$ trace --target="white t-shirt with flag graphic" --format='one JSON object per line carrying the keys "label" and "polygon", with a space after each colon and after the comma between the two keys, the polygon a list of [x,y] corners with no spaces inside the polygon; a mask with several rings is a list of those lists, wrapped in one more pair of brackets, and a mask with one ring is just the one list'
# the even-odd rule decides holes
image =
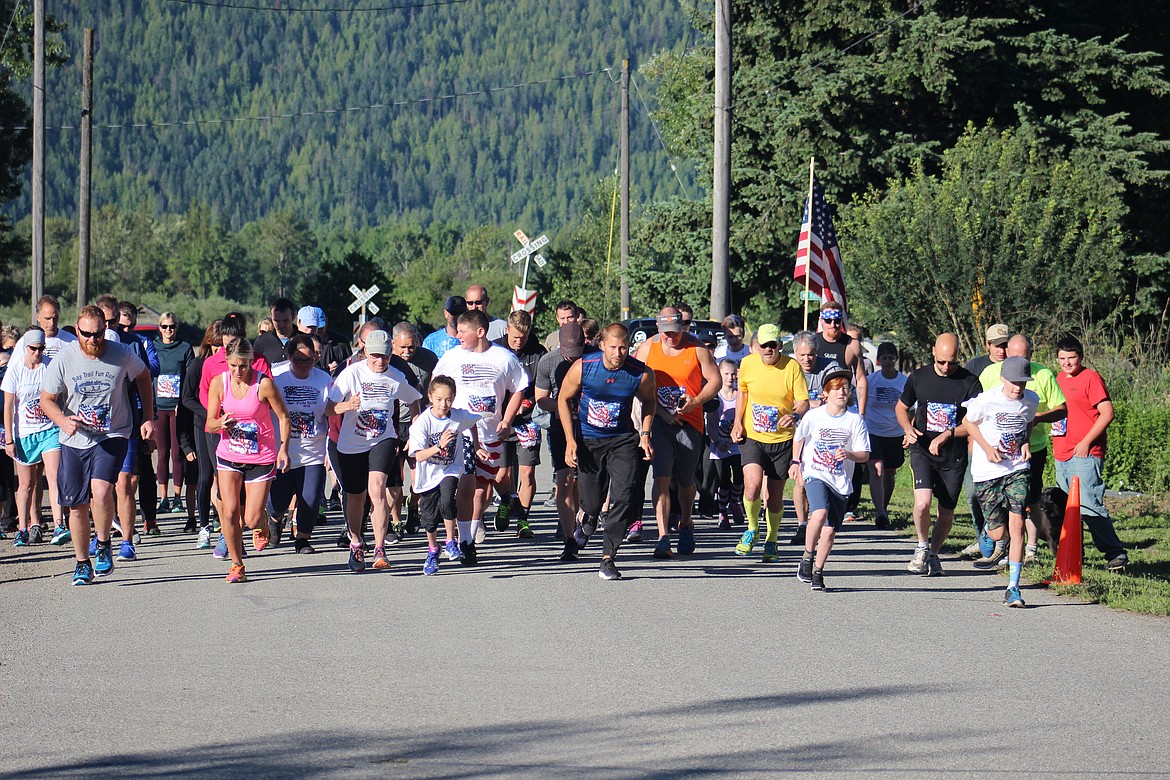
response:
{"label": "white t-shirt with flag graphic", "polygon": [[973,446],[970,463],[972,479],[976,483],[990,481],[1017,471],[1029,469],[1030,464],[1022,459],[1022,445],[1029,441],[1028,425],[1034,420],[1039,404],[1039,395],[1029,390],[1025,390],[1021,399],[1010,399],[1005,395],[1001,384],[982,393],[964,404],[967,410],[966,419],[976,423],[985,440],[1002,457],[999,463],[991,463],[982,447],[977,444]]}
{"label": "white t-shirt with flag graphic", "polygon": [[337,378],[329,392],[329,400],[339,404],[360,393],[361,407],[344,413],[338,439],[338,451],[345,454],[358,454],[368,451],[385,439],[396,438],[395,415],[395,401],[408,404],[420,399],[422,395],[411,386],[401,372],[388,366],[384,373],[371,371],[366,361],[362,360],[345,368]]}
{"label": "white t-shirt with flag graphic", "polygon": [[426,461],[416,462],[413,492],[421,494],[438,486],[443,479],[449,476],[460,477],[465,471],[465,445],[471,441],[460,434],[478,424],[479,416],[465,410],[452,408],[447,417],[439,418],[428,408],[414,420],[409,430],[408,454],[415,455],[422,450],[439,445],[442,434],[449,429],[454,429],[457,435],[447,448]]}
{"label": "white t-shirt with flag graphic", "polygon": [[290,468],[325,464],[328,428],[326,412],[326,404],[332,380],[326,372],[314,367],[307,379],[299,379],[289,370],[280,371],[274,369],[273,381],[280,392],[287,408],[290,423],[289,452]]}
{"label": "white t-shirt with flag graphic", "polygon": [[491,444],[498,441],[497,426],[503,417],[505,393],[520,393],[528,387],[529,380],[520,362],[512,352],[493,343],[485,352],[469,351],[460,346],[447,351],[440,359],[432,373],[432,377],[443,375],[451,377],[456,382],[456,396],[452,407],[469,411],[479,417],[479,435],[482,443]]}
{"label": "white t-shirt with flag graphic", "polygon": [[21,360],[13,359],[9,364],[0,387],[4,393],[14,395],[14,426],[16,430],[7,433],[13,441],[54,427],[53,423],[41,408],[40,403],[41,389],[46,368],[43,362],[30,369]]}
{"label": "white t-shirt with flag graphic", "polygon": [[794,439],[804,442],[801,454],[802,478],[814,477],[828,484],[838,495],[847,496],[852,492],[852,478],[856,463],[848,459],[838,461],[834,454],[841,448],[851,452],[870,452],[871,446],[868,430],[859,414],[847,410],[837,417],[831,416],[827,406],[819,406],[804,415],[799,422]]}

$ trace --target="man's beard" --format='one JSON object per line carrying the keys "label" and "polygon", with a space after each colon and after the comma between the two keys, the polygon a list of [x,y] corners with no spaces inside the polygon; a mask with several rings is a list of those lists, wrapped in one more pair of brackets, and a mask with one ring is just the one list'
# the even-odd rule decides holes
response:
{"label": "man's beard", "polygon": [[92,358],[101,358],[105,346],[104,341],[81,340],[80,344],[83,354]]}

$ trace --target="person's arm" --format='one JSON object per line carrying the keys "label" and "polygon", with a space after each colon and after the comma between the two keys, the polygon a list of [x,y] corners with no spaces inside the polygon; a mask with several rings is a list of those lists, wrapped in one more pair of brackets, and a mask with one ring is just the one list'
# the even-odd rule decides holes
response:
{"label": "person's arm", "polygon": [[988,443],[979,428],[977,420],[973,420],[970,414],[968,414],[961,426],[966,429],[967,435],[982,449],[990,463],[999,463],[1002,459],[1000,453]]}
{"label": "person's arm", "polygon": [[1040,423],[1049,423],[1058,421],[1067,417],[1067,403],[1062,403],[1041,413],[1037,413],[1035,417],[1035,422]]}
{"label": "person's arm", "polygon": [[657,403],[657,392],[655,375],[653,371],[647,369],[643,374],[637,393],[638,398],[642,404],[642,421],[639,433],[639,443],[644,453],[644,459],[648,461],[653,460],[653,450],[650,433]]}
{"label": "person's arm", "polygon": [[569,402],[580,393],[582,372],[581,367],[581,362],[577,361],[569,368],[562,382],[557,401],[558,407],[558,414],[566,439],[565,463],[570,467],[577,467],[577,445]]}
{"label": "person's arm", "polygon": [[1099,415],[1097,420],[1086,435],[1074,448],[1074,457],[1087,457],[1094,442],[1098,440],[1115,418],[1115,412],[1111,400],[1106,399],[1097,404]]}
{"label": "person's arm", "polygon": [[[327,400],[326,411],[327,416],[340,416],[346,413],[360,409],[361,405],[361,392],[355,392],[352,396],[348,396],[348,391],[343,385],[340,376],[330,389],[330,396]],[[341,400],[334,400],[334,396],[340,396]]]}
{"label": "person's arm", "polygon": [[496,428],[497,433],[503,435],[507,430],[511,428],[515,418],[519,412],[523,399],[523,392],[514,392],[511,397],[503,414]]}
{"label": "person's arm", "polygon": [[801,463],[801,457],[805,441],[805,437],[801,435],[799,429],[795,438],[794,436],[792,453],[788,475],[790,479],[795,481],[801,479],[802,470]]}
{"label": "person's arm", "polygon": [[744,417],[747,404],[747,389],[741,384],[737,390],[737,400],[735,409],[731,434],[731,439],[736,442],[744,442],[746,439],[746,431],[744,423]]}
{"label": "person's arm", "polygon": [[549,413],[555,418],[558,413],[556,399],[552,398],[550,390],[538,387],[536,387],[534,398],[537,407]]}
{"label": "person's arm", "polygon": [[152,339],[146,339],[144,338],[139,340],[143,343],[147,366],[151,379],[157,378],[161,372],[161,366],[157,349]]}
{"label": "person's arm", "polygon": [[15,441],[14,412],[15,394],[11,392],[4,392],[4,407],[3,411],[4,429],[6,433],[4,449],[7,455],[11,458],[15,458]]}
{"label": "person's arm", "polygon": [[857,400],[858,413],[864,416],[868,401],[868,376],[865,369],[861,343],[859,339],[854,339],[847,349],[846,358],[850,361],[850,352],[852,352],[852,366],[854,374],[854,389]]}
{"label": "person's arm", "polygon": [[284,472],[288,470],[290,463],[288,451],[291,434],[291,424],[287,408],[282,395],[271,378],[267,376],[262,376],[258,392],[258,398],[267,403],[277,418],[280,434],[280,443],[277,455],[276,467],[280,471]]}
{"label": "person's arm", "polygon": [[53,423],[65,434],[71,436],[75,434],[80,426],[81,418],[76,415],[66,415],[59,404],[57,395],[49,393],[46,389],[41,392],[41,408]]}
{"label": "person's arm", "polygon": [[206,414],[206,410],[200,401],[198,391],[202,373],[202,362],[192,359],[187,365],[181,387],[181,404],[196,417]]}
{"label": "person's arm", "polygon": [[140,428],[141,437],[144,442],[153,442],[154,430],[154,411],[153,378],[148,365],[134,378],[138,391],[142,408],[142,422]]}
{"label": "person's arm", "polygon": [[208,391],[208,397],[207,420],[205,430],[212,434],[221,433],[224,428],[236,422],[230,412],[221,414],[224,388],[221,375],[212,378]]}
{"label": "person's arm", "polygon": [[904,432],[906,444],[915,444],[918,440],[920,433],[914,426],[909,416],[909,407],[900,399],[895,406],[895,413],[899,424]]}

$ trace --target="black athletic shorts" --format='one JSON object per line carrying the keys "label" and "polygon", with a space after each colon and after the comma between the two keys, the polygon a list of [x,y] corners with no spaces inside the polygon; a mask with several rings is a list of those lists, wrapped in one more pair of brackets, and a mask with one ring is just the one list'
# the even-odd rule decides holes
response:
{"label": "black athletic shorts", "polygon": [[746,467],[751,463],[762,467],[766,478],[774,480],[784,480],[788,478],[788,474],[792,459],[793,440],[777,443],[762,443],[749,437],[739,444],[742,465]]}
{"label": "black athletic shorts", "polygon": [[347,494],[358,494],[367,492],[370,472],[377,472],[387,475],[387,487],[395,486],[391,479],[397,474],[397,484],[401,486],[400,442],[395,438],[388,438],[378,443],[369,451],[352,454],[338,452],[338,462],[341,472],[341,483]]}
{"label": "black athletic shorts", "polygon": [[436,532],[445,520],[453,520],[457,518],[456,495],[459,479],[453,476],[448,476],[432,489],[422,493],[419,497],[420,520],[422,528],[428,532]]}
{"label": "black athletic shorts", "polygon": [[905,450],[903,446],[904,436],[889,437],[870,435],[871,445],[871,461],[882,461],[887,470],[895,470],[901,467],[905,461]]}
{"label": "black athletic shorts", "polygon": [[961,492],[967,463],[965,458],[957,461],[943,461],[932,457],[917,446],[911,446],[910,451],[910,463],[914,481],[915,490],[932,490],[940,508],[954,511]]}

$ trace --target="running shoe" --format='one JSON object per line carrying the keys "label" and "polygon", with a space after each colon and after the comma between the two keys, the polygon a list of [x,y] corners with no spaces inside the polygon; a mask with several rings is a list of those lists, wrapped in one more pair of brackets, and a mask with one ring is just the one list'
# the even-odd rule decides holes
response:
{"label": "running shoe", "polygon": [[678,533],[679,535],[677,547],[678,554],[683,555],[690,555],[694,553],[695,549],[695,536],[693,526],[686,528],[681,528]]}
{"label": "running shoe", "polygon": [[890,523],[888,516],[883,513],[875,516],[874,524],[876,529],[881,530],[887,529],[889,527]]}
{"label": "running shoe", "polygon": [[198,535],[196,549],[211,549],[211,527],[208,525],[201,528]]}
{"label": "running shoe", "polygon": [[771,542],[765,541],[762,557],[762,563],[773,563],[778,561],[778,546],[776,542]]}
{"label": "running shoe", "polygon": [[183,533],[196,533],[198,529],[195,520],[187,520],[183,528]]}
{"label": "running shoe", "polygon": [[132,543],[136,546],[141,544],[141,534],[136,531],[132,535]]}
{"label": "running shoe", "polygon": [[351,572],[359,573],[365,570],[364,551],[362,545],[351,545],[348,562],[348,566]]}
{"label": "running shoe", "polygon": [[674,554],[671,549],[671,544],[669,535],[665,535],[660,537],[651,556],[656,559],[672,559]]}
{"label": "running shoe", "polygon": [[627,543],[640,543],[643,539],[643,524],[641,520],[638,520],[630,525],[624,540]]}
{"label": "running shoe", "polygon": [[418,532],[420,527],[420,508],[416,500],[407,504],[407,518],[405,528],[407,535],[412,535]]}
{"label": "running shoe", "polygon": [[528,518],[523,513],[518,519],[517,523],[518,525],[517,538],[524,539],[530,539],[534,538],[534,533],[531,528]]}
{"label": "running shoe", "polygon": [[336,541],[336,546],[340,549],[345,549],[350,546],[351,542],[348,530],[343,529]]}
{"label": "running shoe", "polygon": [[677,514],[668,514],[668,531],[673,532],[677,531],[681,522],[681,515]]}
{"label": "running shoe", "polygon": [[994,548],[989,556],[982,557],[973,563],[974,568],[981,570],[995,570],[1001,561],[1006,560],[1008,553],[1008,545],[1006,540],[1002,540],[995,543]]}
{"label": "running shoe", "polygon": [[184,499],[180,496],[174,496],[171,501],[171,512],[185,512],[186,510]]}
{"label": "running shoe", "polygon": [[828,590],[825,584],[823,573],[818,570],[814,570],[811,575],[811,589],[814,591],[824,591]]}
{"label": "running shoe", "polygon": [[229,558],[229,556],[226,541],[226,537],[221,533],[218,538],[215,548],[213,552],[213,557],[220,560],[225,560]]}
{"label": "running shoe", "polygon": [[974,541],[962,550],[959,554],[959,559],[978,559],[983,557],[979,541]]}
{"label": "running shoe", "polygon": [[578,560],[578,549],[574,540],[571,537],[564,540],[564,548],[558,559],[562,562],[574,562]]}
{"label": "running shoe", "polygon": [[806,533],[807,525],[802,524],[797,527],[789,541],[789,545],[804,545],[806,541]]}
{"label": "running shoe", "polygon": [[719,523],[718,524],[718,530],[725,531],[730,530],[731,526],[729,515],[721,511],[718,516]]}
{"label": "running shoe", "polygon": [[137,559],[134,545],[130,542],[124,540],[121,544],[119,552],[117,556],[117,560],[122,561],[133,561]]}
{"label": "running shoe", "polygon": [[14,540],[13,546],[18,547],[24,547],[29,545],[29,540],[30,536],[28,530],[17,530]]}
{"label": "running shoe", "polygon": [[110,541],[103,544],[99,544],[96,553],[96,562],[94,567],[95,573],[99,576],[107,576],[115,569]]}
{"label": "running shoe", "polygon": [[577,546],[577,550],[583,550],[587,545],[589,540],[589,536],[585,534],[582,525],[578,522],[573,535],[573,539]]}
{"label": "running shoe", "polygon": [[731,504],[731,513],[734,524],[741,525],[746,522],[746,518],[744,509],[741,503],[736,501]]}
{"label": "running shoe", "polygon": [[429,551],[424,564],[423,571],[424,575],[431,576],[438,574],[439,564],[439,549],[434,549],[436,550]]}
{"label": "running shoe", "polygon": [[1106,570],[1111,572],[1120,573],[1124,572],[1129,563],[1127,555],[1124,553],[1111,559],[1106,564]]}
{"label": "running shoe", "polygon": [[144,524],[144,531],[146,535],[153,536],[160,536],[162,532],[157,522],[148,522]]}
{"label": "running shoe", "polygon": [[40,524],[30,525],[29,532],[29,544],[42,544],[44,540],[43,535],[43,530]]}
{"label": "running shoe", "polygon": [[385,544],[396,545],[402,542],[405,538],[403,524],[399,522],[397,523],[391,523],[388,535],[385,540]]}
{"label": "running shoe", "polygon": [[802,558],[798,565],[796,576],[799,581],[807,584],[812,582],[813,570],[813,562],[812,558]]}
{"label": "running shoe", "polygon": [[1026,551],[1023,562],[1023,566],[1031,566],[1037,564],[1037,555],[1036,551]]}
{"label": "running shoe", "polygon": [[267,532],[270,545],[274,548],[279,547],[282,541],[285,521],[285,517],[281,516],[276,518],[270,516],[267,522]]}
{"label": "running shoe", "polygon": [[269,546],[271,539],[267,524],[259,528],[254,530],[252,535],[253,547],[256,552],[262,551]]}
{"label": "running shoe", "polygon": [[308,540],[298,538],[294,542],[294,552],[298,554],[314,554],[316,551]]}
{"label": "running shoe", "polygon": [[603,558],[600,564],[599,573],[599,578],[605,580],[619,580],[622,576],[611,558]]}
{"label": "running shoe", "polygon": [[172,511],[171,507],[171,503],[168,498],[164,498],[159,501],[156,511],[157,514],[166,514]]}
{"label": "running shoe", "polygon": [[89,560],[76,562],[74,574],[72,578],[72,584],[75,586],[87,585],[93,583],[94,575],[93,567]]}
{"label": "running shoe", "polygon": [[243,564],[232,564],[225,578],[225,583],[242,583],[247,581],[247,578]]}
{"label": "running shoe", "polygon": [[63,525],[57,525],[50,541],[50,544],[54,546],[61,546],[71,542],[71,533],[67,526],[62,524]]}
{"label": "running shoe", "polygon": [[510,516],[512,501],[511,496],[500,496],[500,501],[495,513],[495,531],[502,532],[508,529],[510,522]]}
{"label": "running shoe", "polygon": [[455,541],[450,540],[445,543],[443,551],[446,556],[448,561],[456,561],[461,558],[461,554],[459,546]]}
{"label": "running shoe", "polygon": [[122,529],[119,521],[115,519],[111,523],[111,537],[115,536],[119,537],[123,537]]}
{"label": "running shoe", "polygon": [[924,576],[931,577],[942,576],[946,573],[943,570],[940,559],[937,553],[931,552],[928,559],[927,566],[927,570]]}
{"label": "running shoe", "polygon": [[1025,608],[1025,603],[1018,587],[1010,587],[1006,589],[1003,604],[1009,607],[1016,608]]}
{"label": "running shoe", "polygon": [[607,515],[607,512],[603,511],[596,517],[588,515],[582,511],[579,510],[577,518],[581,528],[587,537],[592,537],[597,531],[599,525],[604,525],[604,519]]}
{"label": "running shoe", "polygon": [[907,570],[911,573],[926,576],[928,568],[929,549],[925,547],[917,547],[911,560],[907,565]]}
{"label": "running shoe", "polygon": [[977,541],[979,545],[981,557],[990,557],[994,550],[996,544],[986,533],[985,529],[977,532]]}
{"label": "running shoe", "polygon": [[460,550],[461,554],[460,561],[462,565],[473,566],[478,563],[476,545],[474,541],[460,542]]}
{"label": "running shoe", "polygon": [[745,556],[751,553],[754,548],[758,534],[758,531],[746,530],[735,548],[735,553],[741,556]]}
{"label": "running shoe", "polygon": [[846,512],[843,519],[845,523],[852,523],[857,521],[857,515],[853,512]]}
{"label": "running shoe", "polygon": [[386,559],[385,552],[383,547],[375,547],[374,552],[374,560],[373,567],[374,569],[383,570],[388,569],[391,567],[389,563]]}
{"label": "running shoe", "polygon": [[89,546],[88,551],[89,556],[92,557],[96,555],[98,544],[98,540],[95,533],[91,537]]}

